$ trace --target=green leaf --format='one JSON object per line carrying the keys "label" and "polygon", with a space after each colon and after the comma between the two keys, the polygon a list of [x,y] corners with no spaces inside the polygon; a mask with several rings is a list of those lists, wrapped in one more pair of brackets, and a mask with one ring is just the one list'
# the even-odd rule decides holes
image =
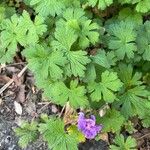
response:
{"label": "green leaf", "polygon": [[90,43],[94,45],[94,43],[95,45],[97,41],[98,43],[99,38],[99,34],[96,30],[100,29],[99,28],[98,24],[94,23],[93,24],[91,20],[86,20],[88,21],[85,21],[81,28],[81,33],[79,33],[79,46],[81,46],[81,48],[85,48],[89,46]]}
{"label": "green leaf", "polygon": [[66,133],[64,129],[65,127],[64,123],[59,119],[55,119],[51,118],[52,119],[48,119],[46,122],[42,123],[39,124],[40,127],[39,128],[40,133],[42,134],[45,141],[47,141],[49,148],[53,150],[78,150],[77,146],[78,142],[78,141],[74,135],[70,135]]}
{"label": "green leaf", "polygon": [[70,7],[75,7],[76,8],[81,6],[81,1],[79,0],[72,0],[74,1],[67,0],[63,0],[63,2],[67,8]]}
{"label": "green leaf", "polygon": [[27,147],[28,144],[35,141],[38,137],[38,132],[37,128],[38,130],[37,125],[39,125],[35,122],[33,122],[29,123],[25,122],[20,126],[22,127],[17,128],[14,130],[16,135],[20,137],[19,140],[19,145],[23,148]]}
{"label": "green leaf", "polygon": [[103,100],[109,103],[112,103],[116,98],[117,100],[115,93],[113,93],[119,91],[122,85],[121,81],[118,78],[117,73],[113,72],[106,71],[102,73],[101,78],[101,82],[98,83],[96,82],[89,83],[88,88],[91,98],[94,101],[98,101],[102,99],[105,99]]}
{"label": "green leaf", "polygon": [[129,88],[131,87],[141,85],[142,83],[140,80],[142,76],[142,74],[138,72],[134,73],[133,74],[133,69],[132,65],[120,64],[119,63],[119,68],[117,74],[118,72],[119,77],[122,81],[124,84],[125,88],[131,89]]}
{"label": "green leaf", "polygon": [[67,70],[71,72],[67,75],[72,74],[77,77],[77,76],[82,77],[86,76],[85,75],[86,66],[90,61],[90,60],[87,55],[87,52],[79,50],[80,51],[71,51],[67,53],[66,54],[67,59],[69,62],[69,64],[67,66]]}
{"label": "green leaf", "polygon": [[118,72],[118,74],[121,80],[124,84],[124,88],[123,93],[120,97],[120,101],[118,103],[119,106],[121,106],[121,111],[122,113],[126,118],[137,115],[142,116],[145,114],[144,110],[145,110],[147,103],[148,96],[150,93],[146,90],[144,84],[143,86],[143,82],[140,81],[141,77],[141,75],[142,74],[138,73],[133,74],[133,68],[131,66],[121,65],[120,66],[120,72]]}
{"label": "green leaf", "polygon": [[138,32],[138,35],[136,41],[138,49],[138,53],[143,55],[143,59],[149,61],[150,61],[150,29],[149,31],[150,25],[150,21],[146,21],[144,24],[144,26],[143,24]]}
{"label": "green leaf", "polygon": [[141,25],[143,22],[142,14],[141,13],[137,13],[137,12],[128,7],[127,8],[123,8],[119,13],[118,19],[121,20],[127,21],[131,22],[135,24],[136,27],[138,25],[136,24]]}
{"label": "green leaf", "polygon": [[90,19],[89,21],[85,16],[85,14],[83,10],[84,9],[78,8],[69,8],[64,12],[63,19],[60,19],[57,24],[57,25],[61,27],[64,26],[71,28],[78,37],[79,39],[79,46],[84,49],[90,45],[90,44],[94,44],[93,45],[97,42],[98,42],[99,38],[99,33],[96,31],[100,28],[99,27],[97,23],[93,23]]}
{"label": "green leaf", "polygon": [[64,56],[62,52],[54,50],[53,52],[49,47],[39,45],[35,45],[35,46],[25,49],[24,54],[28,61],[28,65],[31,70],[37,75],[41,77],[39,78],[45,79],[49,77],[53,80],[61,79],[63,76],[63,71],[62,67],[64,67],[67,62],[65,57]]}
{"label": "green leaf", "polygon": [[145,13],[149,11],[150,11],[150,4],[149,0],[142,0],[138,2],[136,6],[136,11],[138,12]]}
{"label": "green leaf", "polygon": [[67,130],[70,135],[75,135],[77,139],[79,142],[79,143],[84,142],[86,141],[85,137],[82,132],[79,131],[76,125],[72,125],[68,127]]}
{"label": "green leaf", "polygon": [[110,39],[108,43],[109,48],[115,51],[116,55],[117,55],[118,59],[122,59],[121,60],[125,57],[125,54],[128,58],[132,58],[134,57],[134,53],[137,49],[136,45],[135,44],[136,36],[136,32],[134,31],[134,27],[133,23],[125,21],[126,22],[121,21],[121,22],[113,24],[110,25],[108,31],[109,36],[110,34]]}
{"label": "green leaf", "polygon": [[53,43],[51,43],[54,49],[57,49],[62,51],[67,52],[71,50],[71,47],[73,44],[77,39],[77,35],[75,35],[74,31],[72,29],[68,28],[61,27],[57,27],[55,33],[55,39],[57,39],[51,42]]}
{"label": "green leaf", "polygon": [[94,7],[95,6],[98,4],[98,8],[102,10],[103,10],[107,7],[111,5],[113,2],[113,0],[88,0],[90,6]]}
{"label": "green leaf", "polygon": [[[77,51],[71,51],[71,47],[73,43],[74,43],[76,39],[76,35],[75,35],[73,30],[69,28],[59,28],[59,26],[56,30],[55,35],[56,40],[52,42],[53,48],[64,52],[64,54],[68,61],[68,64],[66,70],[67,72],[65,73],[69,76],[73,75],[76,76],[84,77],[84,73],[86,69],[86,67],[85,67],[90,61],[90,60],[87,55],[87,52],[79,50]],[[65,39],[64,37],[65,35]]]}
{"label": "green leaf", "polygon": [[126,138],[128,139],[125,139],[123,135],[121,134],[116,136],[114,141],[114,145],[110,145],[110,149],[113,150],[136,150],[137,143],[135,139],[130,136]]}
{"label": "green leaf", "polygon": [[121,126],[122,127],[125,120],[125,119],[120,113],[120,112],[113,109],[111,111],[111,109],[107,111],[105,115],[101,118],[100,117],[99,121],[103,126],[103,127],[102,131],[105,132],[114,132],[112,133],[119,132],[121,130]]}
{"label": "green leaf", "polygon": [[24,11],[23,12],[23,13],[21,17],[20,18],[20,22],[19,24],[20,28],[24,29],[26,34],[24,36],[27,38],[24,38],[24,41],[26,44],[27,45],[38,43],[39,39],[39,37],[43,35],[43,33],[47,31],[47,27],[44,23],[44,18],[40,16],[35,16],[34,23],[31,19],[28,12]]}
{"label": "green leaf", "polygon": [[31,20],[29,15],[25,10],[20,18],[16,14],[11,17],[11,19],[4,19],[1,25],[2,31],[0,35],[0,44],[1,42],[0,49],[0,53],[1,51],[0,58],[1,58],[0,63],[9,62],[11,62],[13,58],[18,50],[18,44],[22,45],[20,46],[25,46],[31,44],[35,44],[38,42],[39,38],[46,30],[46,25],[43,24],[43,20],[44,21],[41,17],[37,16],[36,17],[34,23]]}
{"label": "green leaf", "polygon": [[75,80],[70,82],[70,88],[69,88],[62,82],[60,82],[53,87],[52,92],[52,100],[56,103],[61,105],[65,105],[69,100],[70,105],[75,108],[84,107],[88,105],[88,101],[86,96],[85,93],[86,95],[86,90],[84,86],[82,86],[78,85],[78,84],[77,80]]}
{"label": "green leaf", "polygon": [[63,9],[64,9],[64,5],[62,1],[63,0],[30,0],[30,5],[33,6],[34,10],[35,8],[36,13],[38,13],[43,16],[46,17],[49,15],[54,16],[57,14],[57,15],[61,14]]}
{"label": "green leaf", "polygon": [[141,118],[143,127],[148,128],[150,127],[150,118],[149,120],[150,116],[148,112],[148,115],[146,112],[146,115]]}
{"label": "green leaf", "polygon": [[0,5],[0,23],[6,18],[10,18],[12,15],[16,13],[15,8],[11,7],[10,8],[7,4],[3,3],[1,4]]}
{"label": "green leaf", "polygon": [[109,52],[106,53],[104,50],[99,49],[96,54],[97,55],[91,56],[91,57],[93,61],[93,63],[95,63],[101,66],[107,68],[111,68],[109,67],[114,66],[117,60],[113,51]]}

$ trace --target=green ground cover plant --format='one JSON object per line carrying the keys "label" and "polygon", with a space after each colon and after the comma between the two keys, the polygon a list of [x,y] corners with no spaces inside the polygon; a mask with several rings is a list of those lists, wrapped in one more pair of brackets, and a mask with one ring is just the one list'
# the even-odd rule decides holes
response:
{"label": "green ground cover plant", "polygon": [[[126,131],[129,135],[133,132],[126,126],[130,124],[130,129],[133,129],[132,119],[136,116],[143,127],[150,128],[150,20],[148,19],[150,14],[150,0],[36,0],[8,1],[2,0],[0,3],[0,63],[12,63],[16,53],[20,53],[28,63],[28,68],[33,72],[36,82],[36,86],[43,91],[43,97],[55,104],[64,107],[68,102],[70,107],[78,111],[74,114],[75,120],[78,118],[78,112],[82,111],[86,114],[87,110],[96,116],[96,124],[102,125],[102,129],[97,136],[102,133],[112,133],[115,135],[114,142],[110,147],[111,150],[125,150],[136,149],[136,140],[130,136],[124,136],[121,131]],[[23,148],[35,140],[40,136],[47,142],[50,149],[57,150],[77,150],[80,142],[86,141],[83,131],[78,129],[77,123],[67,125],[67,130],[63,119],[55,116],[50,117],[43,114],[39,120],[30,123],[26,122],[14,131],[20,137],[19,144]],[[101,117],[99,114],[100,110],[107,111]],[[18,9],[21,5],[24,9]],[[104,109],[106,105],[108,109]]]}

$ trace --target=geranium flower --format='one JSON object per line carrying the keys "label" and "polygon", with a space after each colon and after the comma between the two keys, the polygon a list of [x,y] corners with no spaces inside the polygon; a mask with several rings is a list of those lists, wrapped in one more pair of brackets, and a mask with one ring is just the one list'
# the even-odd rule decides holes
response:
{"label": "geranium flower", "polygon": [[91,115],[89,119],[85,118],[85,117],[84,113],[80,112],[79,114],[78,121],[78,129],[84,134],[87,139],[94,139],[99,132],[101,131],[102,127],[102,125],[96,125],[96,120],[94,115]]}

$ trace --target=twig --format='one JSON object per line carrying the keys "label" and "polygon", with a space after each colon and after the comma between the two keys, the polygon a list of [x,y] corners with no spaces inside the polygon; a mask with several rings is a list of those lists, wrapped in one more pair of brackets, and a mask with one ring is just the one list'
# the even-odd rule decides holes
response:
{"label": "twig", "polygon": [[144,135],[137,139],[137,140],[141,140],[141,139],[146,137],[150,135],[150,133],[148,133]]}
{"label": "twig", "polygon": [[38,105],[42,105],[49,104],[52,102],[39,102]]}
{"label": "twig", "polygon": [[62,114],[66,107],[66,105],[64,105],[58,117],[60,118],[62,115]]}
{"label": "twig", "polygon": [[[7,82],[0,90],[0,94],[2,94],[7,88],[8,87],[14,82],[14,79],[9,79],[11,80]],[[20,72],[17,76],[19,79],[21,77],[26,70],[27,68],[27,66],[25,66]]]}
{"label": "twig", "polygon": [[38,113],[38,114],[42,112],[42,110],[48,106],[51,102],[49,102],[47,103],[39,109],[37,113]]}

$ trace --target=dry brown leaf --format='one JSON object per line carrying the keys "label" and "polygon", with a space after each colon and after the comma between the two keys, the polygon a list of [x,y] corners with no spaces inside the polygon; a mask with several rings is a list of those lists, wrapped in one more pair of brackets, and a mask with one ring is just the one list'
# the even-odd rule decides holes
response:
{"label": "dry brown leaf", "polygon": [[107,142],[108,143],[109,143],[108,134],[109,133],[100,133],[100,139]]}
{"label": "dry brown leaf", "polygon": [[63,119],[65,124],[65,125],[70,124],[76,124],[77,121],[74,115],[74,111],[75,112],[73,108],[69,105],[69,102],[67,102],[64,115]]}
{"label": "dry brown leaf", "polygon": [[16,101],[23,103],[25,100],[25,85],[21,85],[17,88],[19,88],[19,90],[16,96]]}
{"label": "dry brown leaf", "polygon": [[9,82],[9,81],[11,78],[5,75],[0,75],[0,83],[5,83]]}

